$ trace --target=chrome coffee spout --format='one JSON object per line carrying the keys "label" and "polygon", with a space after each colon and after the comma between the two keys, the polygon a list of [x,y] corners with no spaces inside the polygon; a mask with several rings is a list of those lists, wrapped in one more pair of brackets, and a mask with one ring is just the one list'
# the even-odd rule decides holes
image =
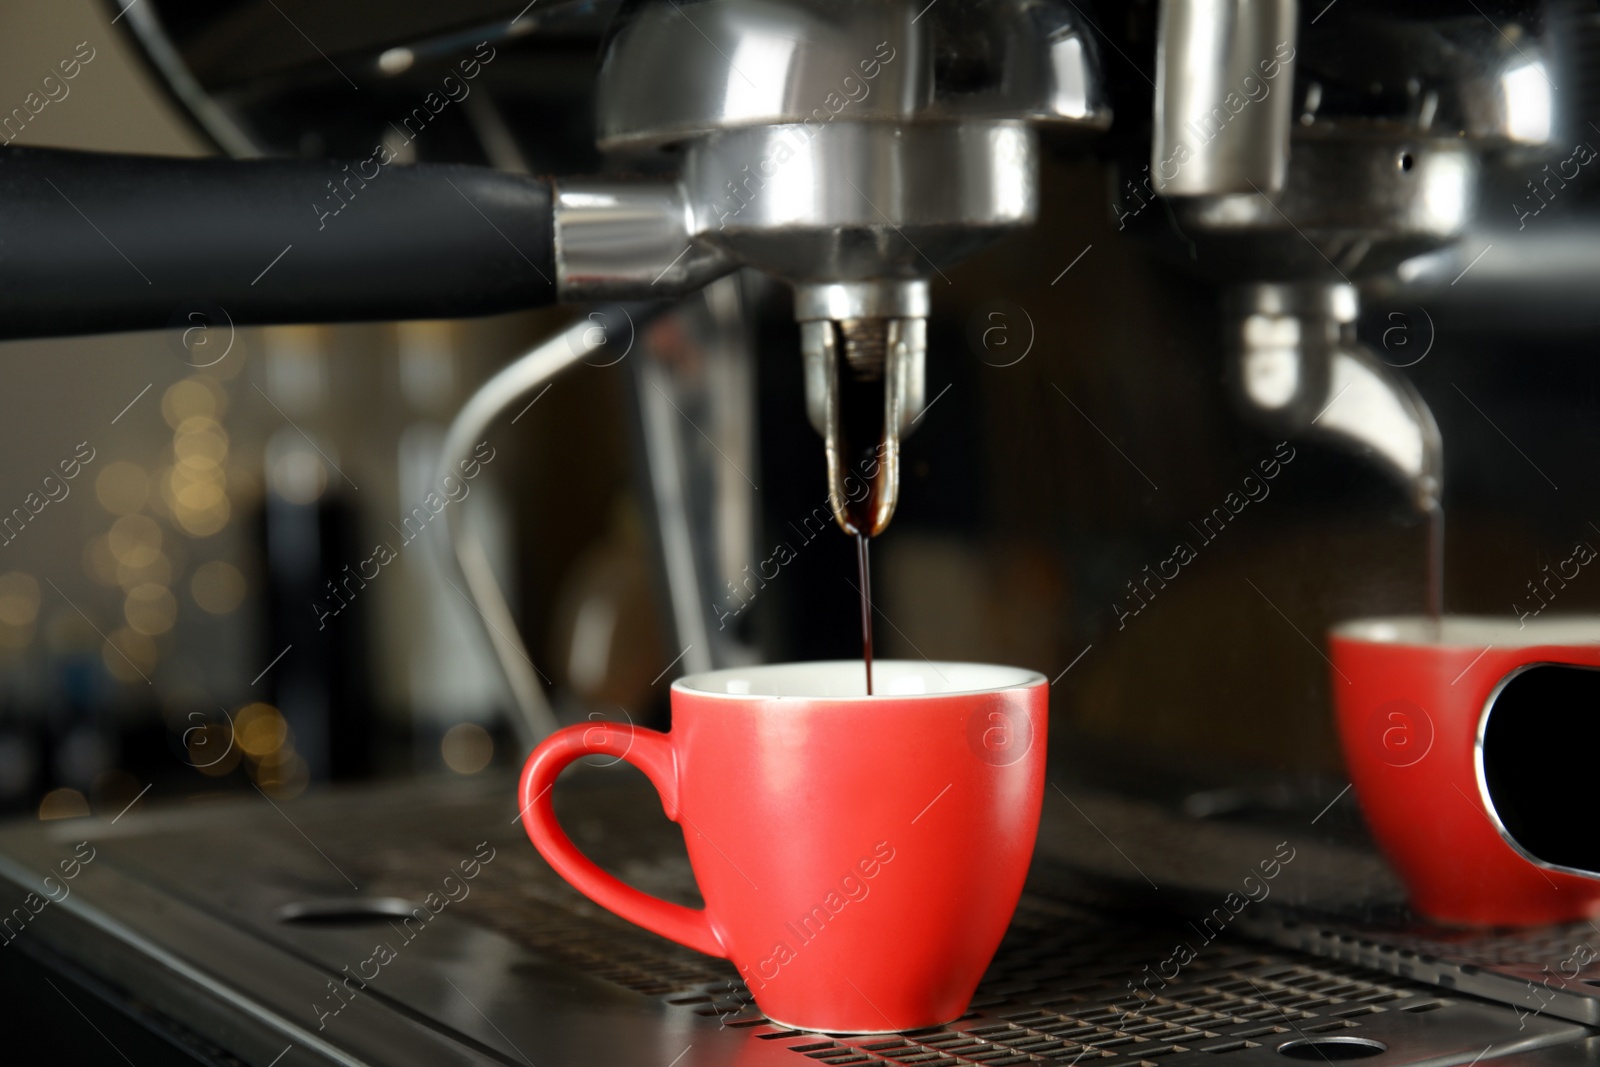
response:
{"label": "chrome coffee spout", "polygon": [[[862,282],[796,286],[796,316],[801,326],[808,417],[825,442],[830,507],[846,533],[874,536],[888,525],[898,500],[899,447],[924,405],[926,326],[929,302],[928,282],[917,280],[900,282]],[[847,431],[846,391],[840,379],[881,384],[882,411],[873,440],[853,441]],[[878,391],[868,389],[865,394],[872,399]]]}
{"label": "chrome coffee spout", "polygon": [[1439,430],[1428,406],[1408,379],[1387,365],[1354,337],[1359,298],[1354,287],[1344,283],[1256,283],[1237,287],[1228,294],[1226,338],[1230,351],[1230,370],[1238,397],[1250,412],[1287,434],[1319,436],[1363,452],[1406,487],[1414,506],[1425,513],[1438,509],[1443,481],[1443,449]]}

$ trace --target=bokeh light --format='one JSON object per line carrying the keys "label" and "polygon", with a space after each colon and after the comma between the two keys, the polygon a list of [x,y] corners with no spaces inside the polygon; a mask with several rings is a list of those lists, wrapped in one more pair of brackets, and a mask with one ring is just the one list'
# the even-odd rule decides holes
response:
{"label": "bokeh light", "polygon": [[445,764],[454,772],[464,775],[471,775],[482,771],[492,759],[494,748],[493,739],[483,727],[473,723],[459,723],[448,730],[441,739],[440,751]]}
{"label": "bokeh light", "polygon": [[278,752],[288,740],[288,726],[281,713],[271,705],[263,703],[253,703],[240,710],[234,718],[234,730],[239,747],[250,757],[261,760]]}
{"label": "bokeh light", "polygon": [[314,503],[327,488],[328,473],[321,457],[307,449],[293,449],[282,455],[272,466],[269,476],[273,490],[288,503],[304,505]]}
{"label": "bokeh light", "polygon": [[124,603],[124,616],[130,628],[139,633],[151,636],[160,635],[170,630],[176,621],[177,607],[176,600],[166,587],[152,582],[139,585],[129,592]]}
{"label": "bokeh light", "polygon": [[176,430],[174,437],[174,455],[181,465],[195,469],[205,469],[217,467],[227,458],[229,444],[227,432],[216,421],[208,417],[194,416],[184,420]]}
{"label": "bokeh light", "polygon": [[224,615],[236,610],[242,602],[247,591],[245,578],[238,568],[224,561],[210,561],[198,567],[190,582],[190,593],[196,604],[205,611],[214,615]]}
{"label": "bokeh light", "polygon": [[111,553],[117,563],[132,567],[149,566],[161,551],[163,536],[159,525],[149,517],[138,513],[121,517],[114,523],[108,535],[108,545]]}
{"label": "bokeh light", "polygon": [[86,817],[91,813],[88,801],[82,793],[75,789],[67,788],[59,788],[47,793],[41,801],[38,814],[41,820],[50,820],[81,817]]}
{"label": "bokeh light", "polygon": [[12,627],[31,627],[37,617],[40,604],[40,588],[36,579],[26,572],[12,571],[0,576],[0,625]]}
{"label": "bokeh light", "polygon": [[169,426],[179,430],[186,420],[198,417],[213,420],[220,417],[226,406],[226,393],[215,379],[208,375],[195,375],[175,383],[167,389],[162,399],[162,413]]}
{"label": "bokeh light", "polygon": [[286,746],[261,760],[256,771],[256,782],[267,795],[275,799],[291,799],[304,791],[309,783],[309,768],[304,759]]}
{"label": "bokeh light", "polygon": [[163,553],[159,553],[145,565],[131,566],[120,563],[116,565],[116,584],[126,593],[131,593],[134,588],[149,583],[164,586],[170,585],[173,575],[173,566],[171,560]]}
{"label": "bokeh light", "polygon": [[14,571],[0,576],[0,648],[14,650],[26,647],[33,639],[40,602],[40,590],[37,580],[25,572]]}
{"label": "bokeh light", "polygon": [[227,491],[226,463],[230,445],[226,431],[209,414],[191,414],[181,419],[176,428],[173,447],[176,463],[160,475],[162,498],[176,523],[190,536],[203,537],[217,533],[226,525],[232,513]]}
{"label": "bokeh light", "polygon": [[112,513],[121,516],[137,513],[145,506],[150,488],[150,477],[142,467],[128,461],[115,461],[104,468],[95,479],[95,493],[102,506]]}

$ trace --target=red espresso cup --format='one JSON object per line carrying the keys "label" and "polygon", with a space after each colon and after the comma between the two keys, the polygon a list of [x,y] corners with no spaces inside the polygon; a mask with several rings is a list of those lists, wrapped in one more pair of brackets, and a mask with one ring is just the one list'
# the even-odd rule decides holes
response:
{"label": "red espresso cup", "polygon": [[[1044,787],[1048,685],[1042,675],[1015,667],[881,660],[874,664],[875,695],[866,696],[864,668],[859,661],[759,666],[684,677],[671,686],[672,729],[668,734],[611,722],[570,726],[548,737],[529,757],[519,786],[524,826],[541,855],[574,887],[623,918],[698,951],[733,961],[765,1015],[792,1028],[835,1033],[875,1033],[940,1025],[962,1016],[1014,913],[1034,849]],[[621,757],[642,770],[658,790],[667,816],[680,824],[705,909],[688,908],[642,893],[603,871],[576,848],[557,823],[549,794],[562,768],[591,753]]]}
{"label": "red espresso cup", "polygon": [[1331,683],[1344,756],[1359,803],[1378,844],[1407,885],[1414,910],[1437,923],[1461,926],[1524,926],[1577,920],[1600,915],[1600,836],[1588,815],[1594,790],[1582,763],[1600,742],[1600,618],[1571,617],[1521,621],[1471,617],[1399,617],[1348,621],[1330,631]]}

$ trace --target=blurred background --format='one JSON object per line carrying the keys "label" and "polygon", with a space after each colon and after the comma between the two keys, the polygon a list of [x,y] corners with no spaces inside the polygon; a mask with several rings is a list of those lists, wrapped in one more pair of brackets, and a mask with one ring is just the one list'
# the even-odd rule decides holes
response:
{"label": "blurred background", "polygon": [[[252,790],[287,799],[325,781],[479,774],[517,764],[508,690],[439,529],[403,526],[428,491],[446,426],[472,391],[499,367],[580,315],[560,309],[480,320],[232,330],[218,327],[0,344],[0,517],[0,589],[0,812],[51,819]],[[1115,133],[1095,156],[1047,140],[1042,220],[934,280],[926,412],[906,445],[900,512],[874,547],[879,655],[1017,663],[1053,678],[1054,759],[1165,795],[1230,781],[1331,798],[1343,780],[1328,704],[1323,635],[1339,619],[1423,609],[1426,527],[1403,489],[1350,452],[1270,433],[1243,417],[1227,386],[1217,289],[1119,224]],[[822,450],[805,417],[798,338],[788,290],[746,270],[685,301],[619,351],[572,371],[488,439],[492,457],[450,514],[483,536],[557,714],[665,725],[670,679],[711,665],[860,655],[854,545],[828,523]],[[15,0],[0,11],[0,105],[22,104],[64,57],[83,63],[69,90],[5,132],[10,144],[184,155],[219,152],[363,158],[455,58],[397,47],[351,81],[338,64],[378,16],[400,24],[426,5],[337,5],[293,26],[266,4],[162,3],[167,29],[204,92],[186,103],[134,41],[153,13],[89,0]],[[1593,357],[1600,304],[1532,275],[1491,302],[1467,285],[1431,296],[1368,294],[1360,332],[1431,404],[1444,438],[1447,609],[1512,617],[1578,541],[1600,546],[1600,366]],[[472,93],[403,147],[415,159],[476,162],[539,174],[597,172],[590,88],[608,5],[570,5],[534,33],[499,40]],[[1195,528],[1264,463],[1290,455],[1268,487],[1210,540]],[[1150,52],[1148,3],[1106,12],[1106,32],[1140,57]],[[1561,586],[1552,613],[1600,605],[1600,578],[1585,572]],[[1580,179],[1538,224],[1552,234],[1594,198]],[[1196,557],[1153,593],[1144,577],[1183,541]],[[698,509],[689,517],[663,510],[674,477]],[[349,580],[382,544],[394,555],[375,577]],[[1107,56],[1112,80],[1139,73]]]}

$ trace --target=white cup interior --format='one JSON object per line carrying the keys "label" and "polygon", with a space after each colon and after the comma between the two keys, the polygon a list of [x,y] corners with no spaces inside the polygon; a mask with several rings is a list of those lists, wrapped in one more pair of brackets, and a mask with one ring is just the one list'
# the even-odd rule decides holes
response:
{"label": "white cup interior", "polygon": [[[726,669],[683,677],[673,683],[673,688],[700,693],[744,698],[749,696],[860,699],[866,696],[865,666],[860,660],[765,665]],[[993,691],[1036,684],[1045,680],[1042,674],[1022,668],[983,664],[896,660],[875,660],[873,666],[874,697],[901,697]]]}
{"label": "white cup interior", "polygon": [[1514,616],[1445,616],[1436,622],[1426,615],[1356,619],[1335,625],[1330,631],[1332,635],[1352,640],[1413,646],[1482,648],[1489,646],[1506,649],[1552,644],[1567,645],[1600,643],[1600,615],[1558,616],[1520,620]]}

